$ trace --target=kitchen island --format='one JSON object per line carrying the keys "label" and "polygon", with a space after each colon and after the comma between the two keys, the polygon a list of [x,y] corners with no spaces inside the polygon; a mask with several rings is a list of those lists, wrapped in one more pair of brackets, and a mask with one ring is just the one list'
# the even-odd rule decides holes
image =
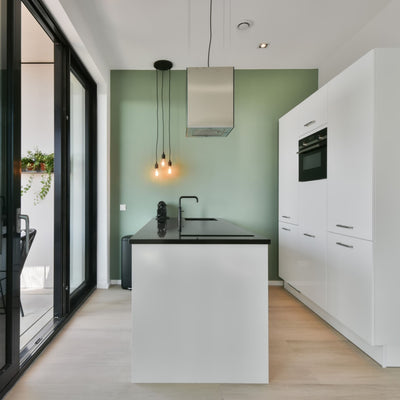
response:
{"label": "kitchen island", "polygon": [[153,219],[131,238],[132,254],[132,381],[136,383],[156,382],[197,383],[268,383],[268,245],[270,241],[221,219],[184,219],[181,233],[175,217],[162,224]]}

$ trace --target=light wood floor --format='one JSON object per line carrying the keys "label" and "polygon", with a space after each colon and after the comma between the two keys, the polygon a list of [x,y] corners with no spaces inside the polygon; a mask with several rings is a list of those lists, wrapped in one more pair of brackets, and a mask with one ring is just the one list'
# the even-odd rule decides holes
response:
{"label": "light wood floor", "polygon": [[114,287],[109,290],[97,290],[61,333],[35,362],[7,395],[6,400],[81,400],[101,399],[170,400],[263,400],[289,399],[320,400],[334,399],[379,400],[400,400],[400,368],[383,369],[280,287],[270,287],[270,385],[194,384],[133,384],[129,382],[130,364],[130,292]]}

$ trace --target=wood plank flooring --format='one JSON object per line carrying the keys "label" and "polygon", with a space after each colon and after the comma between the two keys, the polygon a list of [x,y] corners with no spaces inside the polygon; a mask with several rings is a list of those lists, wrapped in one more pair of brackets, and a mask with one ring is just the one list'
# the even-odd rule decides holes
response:
{"label": "wood plank flooring", "polygon": [[113,287],[109,290],[97,290],[52,343],[34,363],[6,396],[6,400],[84,400],[98,399],[173,400],[286,400],[294,399],[321,400],[335,399],[346,400],[400,400],[400,368],[382,368],[289,294],[282,287],[270,287],[270,385],[194,384],[130,384],[130,292]]}

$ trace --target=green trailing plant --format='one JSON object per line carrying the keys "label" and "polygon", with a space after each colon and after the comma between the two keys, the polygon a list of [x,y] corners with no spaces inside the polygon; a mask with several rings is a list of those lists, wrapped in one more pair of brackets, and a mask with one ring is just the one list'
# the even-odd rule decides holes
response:
{"label": "green trailing plant", "polygon": [[21,188],[21,196],[22,196],[28,192],[31,188],[33,181],[33,175],[31,175],[28,180],[27,184],[26,184],[22,187]]}
{"label": "green trailing plant", "polygon": [[[40,181],[41,186],[40,191],[35,193],[34,200],[34,205],[36,205],[47,196],[51,187],[52,179],[52,173],[54,170],[54,153],[47,154],[42,152],[37,148],[33,151],[28,151],[26,157],[21,158],[21,169],[24,171],[34,171],[38,172],[41,171],[46,172],[46,174],[42,173]],[[21,188],[21,195],[25,194],[31,189],[33,181],[33,174],[29,179],[26,185]]]}
{"label": "green trailing plant", "polygon": [[46,197],[50,189],[52,180],[52,176],[50,172],[49,174],[44,175],[43,173],[41,176],[41,181],[40,179],[41,187],[41,188],[39,192],[35,193],[34,201],[34,205],[36,205],[42,200]]}

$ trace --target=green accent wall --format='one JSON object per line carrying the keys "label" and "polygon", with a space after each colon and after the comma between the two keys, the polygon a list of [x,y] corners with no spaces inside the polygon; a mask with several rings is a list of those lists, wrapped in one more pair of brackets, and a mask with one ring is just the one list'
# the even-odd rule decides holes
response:
{"label": "green accent wall", "polygon": [[[235,70],[235,127],[227,137],[194,138],[186,137],[186,71],[171,71],[171,141],[174,172],[173,177],[161,173],[158,178],[154,177],[156,126],[155,71],[111,70],[111,279],[120,279],[120,242],[122,236],[134,233],[155,216],[158,201],[162,200],[167,203],[169,216],[176,216],[179,195],[198,195],[199,204],[187,199],[183,204],[184,216],[221,217],[271,239],[269,255],[269,280],[278,279],[278,119],[318,88],[318,73],[316,69],[306,70]],[[119,211],[119,204],[127,204],[127,211]],[[158,154],[160,159],[162,151],[162,140],[161,136]],[[168,139],[165,135],[165,149],[168,158]]]}

